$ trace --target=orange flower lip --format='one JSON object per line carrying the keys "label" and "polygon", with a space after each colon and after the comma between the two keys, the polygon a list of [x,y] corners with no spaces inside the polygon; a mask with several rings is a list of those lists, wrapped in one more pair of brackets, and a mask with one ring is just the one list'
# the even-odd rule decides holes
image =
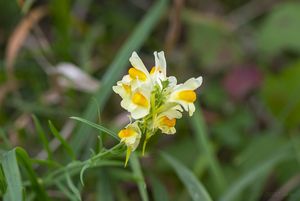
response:
{"label": "orange flower lip", "polygon": [[124,128],[126,129],[122,129],[118,134],[118,135],[121,139],[124,138],[133,136],[135,133],[135,131],[133,129],[129,128]]}
{"label": "orange flower lip", "polygon": [[170,120],[167,116],[163,116],[161,122],[162,120],[162,123],[166,126],[170,127],[174,127],[176,124],[176,119],[175,118],[171,119]]}

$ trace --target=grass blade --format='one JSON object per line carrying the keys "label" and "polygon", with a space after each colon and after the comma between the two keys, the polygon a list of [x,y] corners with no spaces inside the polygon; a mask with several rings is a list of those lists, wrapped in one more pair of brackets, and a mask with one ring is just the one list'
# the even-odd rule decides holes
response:
{"label": "grass blade", "polygon": [[[158,0],[154,5],[149,11],[146,15],[137,26],[137,27],[117,54],[114,60],[109,67],[107,72],[104,75],[102,81],[101,80],[102,85],[99,89],[94,96],[98,101],[101,111],[112,92],[112,87],[116,82],[127,65],[130,54],[134,51],[139,49],[150,34],[162,15],[164,14],[167,7],[167,0]],[[91,129],[81,124],[78,129],[74,135],[71,142],[72,147],[75,151],[76,154],[82,149],[85,144],[86,140],[86,133],[90,133]],[[97,114],[97,110],[95,110],[94,104],[91,99],[83,115],[83,118],[92,121],[96,118]]]}
{"label": "grass blade", "polygon": [[2,165],[4,174],[6,178],[7,184],[7,190],[4,196],[4,201],[14,200],[15,201],[22,201],[22,196],[23,198],[22,192],[23,190],[22,185],[22,181],[20,171],[17,163],[17,159],[15,150],[11,150],[13,151],[9,151],[4,154],[1,160]]}
{"label": "grass blade", "polygon": [[156,201],[168,201],[170,200],[168,196],[168,193],[166,189],[161,182],[156,176],[152,175],[151,175],[150,179],[151,181],[153,193],[153,200]]}
{"label": "grass blade", "polygon": [[5,193],[7,189],[7,184],[4,174],[3,169],[1,163],[0,166],[0,197],[2,197]]}
{"label": "grass blade", "polygon": [[46,150],[48,155],[48,159],[52,159],[53,158],[51,150],[49,144],[49,142],[44,131],[43,130],[43,129],[39,121],[35,115],[32,115],[37,132],[38,133],[41,140],[45,149]]}
{"label": "grass blade", "polygon": [[110,130],[102,126],[87,120],[79,117],[70,117],[70,118],[81,122],[91,126],[92,127],[93,127],[108,134],[119,141],[119,137],[118,139],[117,134]]}
{"label": "grass blade", "polygon": [[23,166],[25,170],[31,183],[31,186],[35,193],[38,198],[45,201],[48,201],[49,199],[45,190],[43,186],[42,187],[38,181],[38,180],[37,176],[32,168],[30,159],[25,151],[21,148],[16,148],[10,151],[9,151],[3,155],[2,161],[2,165],[3,169],[6,179],[8,188],[4,197],[4,200],[22,201],[23,199],[23,193],[22,180],[19,168],[18,163],[22,164],[22,168]]}
{"label": "grass blade", "polygon": [[146,184],[143,175],[138,158],[136,154],[137,153],[132,153],[130,159],[130,164],[133,171],[134,176],[139,179],[138,180],[137,183],[139,191],[143,201],[147,201],[149,200],[148,195],[146,188]]}
{"label": "grass blade", "polygon": [[219,192],[224,192],[226,185],[226,181],[223,173],[221,170],[220,164],[214,154],[212,149],[210,145],[209,139],[208,139],[205,125],[202,113],[201,112],[200,108],[197,108],[191,120],[192,125],[196,133],[196,140],[198,144],[198,146],[202,148],[207,159],[210,167],[210,169],[216,184],[217,184]]}
{"label": "grass blade", "polygon": [[51,131],[54,136],[58,139],[65,149],[69,155],[74,161],[75,159],[75,155],[72,149],[65,139],[62,136],[54,126],[50,120],[49,119],[48,123]]}
{"label": "grass blade", "polygon": [[105,168],[101,168],[98,174],[97,185],[97,189],[96,200],[114,201],[115,193],[115,188],[113,191],[112,186],[112,181],[109,173],[107,169]]}
{"label": "grass blade", "polygon": [[231,201],[233,200],[239,195],[252,183],[256,182],[259,178],[263,177],[269,173],[274,166],[283,161],[289,158],[288,152],[283,154],[279,154],[269,159],[262,163],[258,166],[239,178],[227,191],[219,200],[222,201]]}
{"label": "grass blade", "polygon": [[165,153],[161,153],[162,157],[168,162],[175,171],[178,176],[182,182],[183,182],[187,189],[190,195],[194,201],[200,201],[198,200],[205,201],[212,201],[212,200],[210,196],[207,192],[203,185],[200,183],[193,173],[178,161],[176,159]]}
{"label": "grass blade", "polygon": [[6,134],[2,128],[0,128],[0,137],[4,143],[4,144],[6,148],[10,148],[11,146],[11,145],[8,138]]}
{"label": "grass blade", "polygon": [[49,198],[44,188],[44,186],[42,186],[38,180],[39,180],[35,172],[32,167],[31,163],[31,159],[29,157],[27,153],[24,149],[18,147],[14,149],[17,155],[17,157],[19,164],[22,164],[22,168],[23,166],[26,171],[24,172],[26,172],[29,179],[30,180],[32,189],[34,190],[37,197],[41,200],[45,201],[49,201]]}

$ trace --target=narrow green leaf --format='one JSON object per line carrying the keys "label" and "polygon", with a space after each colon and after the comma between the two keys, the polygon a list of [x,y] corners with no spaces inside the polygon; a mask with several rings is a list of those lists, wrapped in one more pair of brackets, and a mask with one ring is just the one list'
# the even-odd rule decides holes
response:
{"label": "narrow green leaf", "polygon": [[3,169],[1,163],[0,166],[0,197],[4,195],[7,189],[7,184],[6,179],[4,175]]}
{"label": "narrow green leaf", "polygon": [[34,170],[32,168],[30,159],[25,151],[21,148],[16,148],[10,151],[9,151],[3,155],[2,162],[3,169],[6,179],[8,188],[4,197],[4,200],[17,201],[22,201],[23,199],[23,192],[22,181],[19,169],[18,163],[20,163],[25,170],[31,183],[31,186],[35,193],[38,198],[44,201],[48,201],[49,199],[44,188],[39,182]]}
{"label": "narrow green leaf", "polygon": [[189,169],[188,169],[178,161],[176,159],[165,153],[161,153],[162,157],[168,162],[175,171],[182,182],[183,182],[187,189],[190,195],[194,201],[212,201],[211,197],[210,196],[204,187],[201,183]]}
{"label": "narrow green leaf", "polygon": [[78,117],[70,117],[70,118],[81,122],[91,126],[110,135],[114,138],[118,140],[119,140],[119,137],[118,139],[117,134],[110,130],[102,126],[95,123],[89,121],[85,119]]}
{"label": "narrow green leaf", "polygon": [[112,184],[111,186],[112,180],[108,171],[106,168],[101,168],[97,176],[97,189],[96,200],[110,201],[114,201],[115,193],[115,189],[112,189]]}
{"label": "narrow green leaf", "polygon": [[17,162],[17,159],[15,150],[11,150],[13,151],[9,151],[4,154],[1,160],[2,165],[4,174],[6,178],[7,184],[7,190],[4,196],[4,201],[10,201],[8,200],[15,201],[23,201],[22,196],[23,198],[22,192],[23,192],[21,175],[19,169]]}
{"label": "narrow green leaf", "polygon": [[149,200],[148,195],[146,188],[146,184],[143,175],[138,158],[136,154],[136,153],[133,152],[131,155],[129,162],[130,162],[131,167],[133,171],[134,176],[136,176],[138,178],[137,183],[139,191],[143,201],[147,201]]}
{"label": "narrow green leaf", "polygon": [[25,0],[22,7],[22,12],[23,14],[27,14],[30,9],[35,1],[36,0]]}
{"label": "narrow green leaf", "polygon": [[45,201],[49,201],[49,198],[44,188],[39,181],[39,179],[36,174],[32,167],[30,158],[29,157],[27,153],[24,149],[18,147],[14,149],[17,155],[18,162],[20,163],[20,166],[24,167],[25,171],[26,174],[27,172],[27,175],[31,183],[31,186],[35,193],[37,197],[41,200]]}
{"label": "narrow green leaf", "polygon": [[279,154],[275,156],[273,156],[268,160],[266,160],[255,168],[248,172],[244,175],[240,176],[237,181],[235,181],[225,193],[224,195],[220,197],[219,201],[232,201],[239,195],[251,184],[255,182],[260,178],[265,176],[269,174],[273,167],[279,163],[289,158],[289,154],[285,153],[281,154]]}
{"label": "narrow green leaf", "polygon": [[53,158],[51,150],[49,144],[49,142],[44,131],[43,130],[43,129],[39,121],[35,115],[32,115],[37,132],[38,133],[41,140],[45,149],[46,150],[48,155],[48,159],[52,159]]}
{"label": "narrow green leaf", "polygon": [[59,163],[55,161],[51,160],[42,160],[36,159],[32,159],[30,160],[32,164],[45,165],[49,167],[50,168],[56,168],[61,167],[63,166]]}
{"label": "narrow green leaf", "polygon": [[80,172],[80,180],[82,185],[84,186],[84,182],[83,178],[85,170],[87,170],[90,166],[90,164],[86,164],[85,167],[84,165]]}
{"label": "narrow green leaf", "polygon": [[11,147],[10,141],[9,140],[3,129],[0,128],[0,137],[3,141],[6,147],[9,148]]}
{"label": "narrow green leaf", "polygon": [[65,173],[67,184],[70,189],[77,199],[77,200],[81,201],[82,200],[81,197],[80,192],[74,184],[69,174],[67,173],[69,172],[65,172]]}
{"label": "narrow green leaf", "polygon": [[74,161],[75,159],[75,155],[72,149],[68,143],[62,136],[54,126],[50,120],[48,122],[50,129],[52,133],[61,143],[69,155]]}
{"label": "narrow green leaf", "polygon": [[78,201],[78,198],[77,200],[76,196],[73,195],[72,192],[70,192],[68,188],[61,182],[57,182],[55,183],[58,188],[60,191],[61,192],[71,201]]}
{"label": "narrow green leaf", "polygon": [[225,177],[221,169],[221,167],[214,153],[210,144],[211,144],[207,136],[207,134],[205,125],[202,113],[200,108],[197,108],[191,120],[192,125],[195,131],[196,137],[196,141],[198,144],[198,146],[202,148],[208,160],[208,161],[212,175],[218,188],[219,192],[223,192],[224,191],[226,186],[226,182]]}
{"label": "narrow green leaf", "polygon": [[168,193],[166,189],[161,182],[156,176],[152,175],[151,175],[150,179],[151,181],[154,201],[169,201]]}
{"label": "narrow green leaf", "polygon": [[[101,82],[102,84],[99,90],[96,92],[95,97],[98,101],[101,110],[102,110],[109,97],[112,92],[112,86],[114,85],[121,75],[128,63],[128,60],[132,52],[138,50],[150,34],[159,20],[161,16],[165,14],[165,11],[167,7],[167,0],[158,0],[145,16],[139,23],[134,31],[120,50],[111,64],[108,68],[108,71],[104,75]],[[71,144],[77,154],[85,146],[86,138],[86,134],[91,132],[91,129],[85,126],[80,125],[78,129],[72,138]],[[97,114],[97,110],[95,108],[92,99],[87,106],[82,118],[92,121],[96,118]]]}

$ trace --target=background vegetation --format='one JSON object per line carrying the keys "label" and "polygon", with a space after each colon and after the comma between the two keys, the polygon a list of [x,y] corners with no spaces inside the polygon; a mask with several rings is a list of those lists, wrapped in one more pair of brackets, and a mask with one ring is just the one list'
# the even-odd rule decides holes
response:
{"label": "background vegetation", "polygon": [[[0,0],[0,150],[1,154],[0,193],[4,200],[16,201],[23,200],[130,200],[181,201],[185,200],[258,201],[300,200],[300,140],[299,133],[300,111],[300,3],[296,1],[270,0],[175,0],[171,1],[163,0],[96,1],[90,0],[17,0]],[[197,111],[192,118],[185,117],[178,121],[176,134],[172,136],[159,134],[152,138],[145,157],[138,152],[132,156],[128,168],[123,168],[125,147],[115,145],[119,142],[106,133],[113,135],[129,121],[119,104],[120,98],[112,92],[112,87],[130,67],[128,59],[133,51],[137,51],[150,69],[154,65],[153,54],[157,50],[165,50],[169,75],[175,75],[181,82],[190,77],[201,75],[205,78],[197,99]],[[73,120],[70,116],[77,116],[96,123],[95,127]]]}

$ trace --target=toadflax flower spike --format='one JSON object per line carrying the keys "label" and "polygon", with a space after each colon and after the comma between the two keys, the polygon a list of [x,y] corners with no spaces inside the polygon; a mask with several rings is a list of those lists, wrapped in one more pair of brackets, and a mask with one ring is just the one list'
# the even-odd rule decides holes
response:
{"label": "toadflax flower spike", "polygon": [[133,52],[129,60],[132,66],[128,69],[128,74],[123,77],[121,81],[118,81],[116,86],[113,86],[113,91],[122,97],[121,106],[130,113],[130,118],[134,120],[134,121],[121,130],[118,135],[121,140],[127,147],[127,151],[125,165],[126,166],[131,153],[136,150],[142,137],[144,138],[143,147],[143,154],[148,141],[153,135],[159,131],[166,134],[172,134],[176,133],[175,127],[177,119],[181,119],[183,110],[187,111],[191,117],[195,110],[194,102],[196,101],[197,95],[195,90],[201,86],[203,80],[201,76],[196,78],[191,78],[182,84],[177,84],[177,79],[172,76],[167,76],[167,65],[163,50],[160,52],[154,52],[154,56],[155,64],[149,72],[136,52]]}

